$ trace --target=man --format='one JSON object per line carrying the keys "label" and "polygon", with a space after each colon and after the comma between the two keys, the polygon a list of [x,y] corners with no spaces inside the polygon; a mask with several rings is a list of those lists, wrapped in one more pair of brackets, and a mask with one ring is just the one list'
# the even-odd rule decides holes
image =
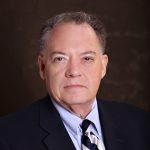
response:
{"label": "man", "polygon": [[45,81],[48,94],[45,98],[35,103],[27,109],[21,112],[5,117],[0,120],[0,150],[82,150],[146,150],[150,149],[149,144],[150,135],[149,132],[149,115],[141,110],[122,104],[97,100],[96,96],[101,80],[105,75],[108,61],[108,57],[105,53],[105,38],[106,38],[104,26],[98,18],[83,12],[72,12],[70,13],[63,13],[49,19],[44,25],[41,31],[40,44],[40,52],[38,57],[39,71],[41,78]]}

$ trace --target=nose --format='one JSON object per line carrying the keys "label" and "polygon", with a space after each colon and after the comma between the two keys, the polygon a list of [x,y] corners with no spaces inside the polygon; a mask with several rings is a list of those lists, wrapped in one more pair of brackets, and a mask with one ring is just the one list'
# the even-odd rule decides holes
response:
{"label": "nose", "polygon": [[81,71],[80,73],[81,69],[80,71],[80,66],[78,62],[76,61],[78,60],[73,60],[73,59],[69,61],[67,67],[65,74],[66,77],[71,78],[77,77],[81,76]]}

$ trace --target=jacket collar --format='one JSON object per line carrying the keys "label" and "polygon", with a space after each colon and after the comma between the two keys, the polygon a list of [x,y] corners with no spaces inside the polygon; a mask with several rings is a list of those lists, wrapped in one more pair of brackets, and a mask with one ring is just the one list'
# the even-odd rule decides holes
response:
{"label": "jacket collar", "polygon": [[75,150],[74,144],[73,143],[70,138],[68,133],[64,126],[62,121],[59,115],[59,114],[53,105],[51,101],[49,96],[47,96],[45,100],[41,102],[40,107],[40,127],[44,129],[47,133],[44,139],[43,138],[43,142],[49,150],[55,150],[66,149]]}
{"label": "jacket collar", "polygon": [[[49,96],[48,96],[44,99],[46,100],[41,101],[40,108],[40,126],[44,131],[45,129],[46,134],[45,139],[44,137],[43,142],[48,149],[51,150],[58,150],[63,149],[76,150],[72,141],[70,138],[68,133],[66,129],[63,124],[63,123],[59,114],[53,105],[51,101]],[[113,116],[112,112],[114,109],[111,110],[110,105],[105,102],[101,100],[98,100],[98,107],[101,125],[104,140],[104,144],[106,148],[106,150],[124,150],[126,149],[125,142],[123,136],[120,131],[122,131],[119,124],[119,120],[115,119],[115,116]]]}

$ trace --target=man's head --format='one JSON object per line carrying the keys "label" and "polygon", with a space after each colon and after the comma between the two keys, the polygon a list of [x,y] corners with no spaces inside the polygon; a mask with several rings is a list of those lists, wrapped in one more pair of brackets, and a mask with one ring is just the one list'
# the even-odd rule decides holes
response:
{"label": "man's head", "polygon": [[50,32],[58,25],[66,23],[74,23],[79,25],[85,23],[89,24],[93,29],[97,35],[97,36],[102,47],[102,51],[103,53],[105,52],[106,40],[106,33],[105,28],[103,24],[100,19],[93,15],[85,13],[86,12],[69,12],[67,13],[62,13],[51,18],[46,21],[41,30],[39,43],[40,47],[40,51],[41,50],[45,49],[47,39],[47,35],[50,35]]}
{"label": "man's head", "polygon": [[76,112],[82,108],[83,108],[88,112],[90,108],[97,93],[101,80],[104,76],[106,72],[107,61],[108,61],[107,55],[103,54],[105,46],[105,31],[100,21],[96,18],[91,15],[86,14],[82,12],[76,12],[72,13],[64,13],[49,19],[43,27],[41,33],[41,40],[40,38],[41,46],[41,51],[38,60],[41,79],[45,80],[48,92],[53,99],[60,104],[69,110]]}

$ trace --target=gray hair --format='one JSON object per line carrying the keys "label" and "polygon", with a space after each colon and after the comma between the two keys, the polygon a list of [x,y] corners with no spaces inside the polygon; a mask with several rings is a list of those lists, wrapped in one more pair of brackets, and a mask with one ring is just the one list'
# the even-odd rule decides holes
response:
{"label": "gray hair", "polygon": [[55,16],[54,16],[46,21],[43,25],[41,29],[39,43],[40,51],[44,50],[46,43],[47,38],[50,33],[53,29],[55,27],[58,25],[66,23],[70,23],[81,24],[86,23],[90,25],[92,27],[96,34],[98,38],[100,43],[102,46],[103,53],[105,52],[106,40],[106,33],[105,28],[103,24],[99,18],[93,15],[85,13],[86,12],[79,11],[81,12],[72,12],[62,13]]}

